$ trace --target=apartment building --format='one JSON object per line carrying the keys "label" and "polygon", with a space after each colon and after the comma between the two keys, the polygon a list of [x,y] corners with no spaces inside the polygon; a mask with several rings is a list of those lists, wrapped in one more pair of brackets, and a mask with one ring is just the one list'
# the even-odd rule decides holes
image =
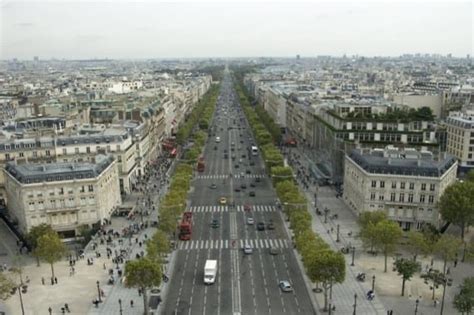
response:
{"label": "apartment building", "polygon": [[94,162],[82,163],[28,164],[18,165],[12,162],[8,163],[3,171],[5,179],[5,186],[7,198],[7,210],[12,220],[17,223],[20,231],[25,234],[34,226],[44,223],[50,225],[65,238],[70,238],[76,236],[80,225],[87,225],[102,224],[105,219],[109,219],[112,213],[121,202],[120,190],[118,185],[119,175],[116,160],[111,156],[97,155]]}
{"label": "apartment building", "polygon": [[354,212],[358,214],[365,211],[374,211],[381,210],[386,212],[389,219],[398,222],[404,230],[419,229],[426,223],[430,223],[438,227],[441,223],[437,204],[441,195],[447,187],[456,181],[457,163],[455,157],[447,154],[442,154],[435,156],[429,151],[418,151],[412,148],[398,149],[392,146],[388,146],[383,149],[355,149],[349,154],[345,156],[344,187],[343,199]]}
{"label": "apartment building", "polygon": [[447,152],[455,156],[458,160],[461,172],[466,172],[474,167],[474,112],[452,112],[450,116],[446,118],[445,122],[447,133]]}

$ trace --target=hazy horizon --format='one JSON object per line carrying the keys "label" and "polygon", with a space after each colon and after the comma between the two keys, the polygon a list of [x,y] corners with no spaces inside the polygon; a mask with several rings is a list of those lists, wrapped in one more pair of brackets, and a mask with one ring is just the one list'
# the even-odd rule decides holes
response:
{"label": "hazy horizon", "polygon": [[156,2],[107,2],[73,1],[65,2],[35,1],[31,2],[5,1],[0,4],[0,59],[32,59],[35,55],[42,59],[155,59],[267,57],[293,57],[298,54],[304,57],[353,55],[391,57],[407,54],[452,54],[454,58],[473,54],[472,23],[473,7],[470,1],[434,2],[327,2],[301,2],[297,3],[264,1],[236,3],[232,2],[178,2],[174,3]]}

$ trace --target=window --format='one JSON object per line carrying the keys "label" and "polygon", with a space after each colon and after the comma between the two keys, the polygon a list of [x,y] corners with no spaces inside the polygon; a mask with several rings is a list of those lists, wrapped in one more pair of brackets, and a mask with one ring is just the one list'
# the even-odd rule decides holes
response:
{"label": "window", "polygon": [[385,186],[385,182],[384,181],[380,181],[380,188],[384,188]]}
{"label": "window", "polygon": [[44,208],[44,202],[42,201],[38,201],[38,208],[39,210],[43,210]]}
{"label": "window", "polygon": [[409,194],[408,197],[408,202],[411,203],[413,202],[413,194]]}
{"label": "window", "polygon": [[401,182],[400,185],[400,189],[405,189],[405,182]]}
{"label": "window", "polygon": [[46,156],[50,156],[50,150],[46,150],[45,153]]}
{"label": "window", "polygon": [[392,189],[395,189],[396,187],[396,182],[392,182]]}
{"label": "window", "polygon": [[5,160],[10,160],[10,154],[6,153],[8,154],[5,154]]}
{"label": "window", "polygon": [[32,153],[33,157],[37,158],[36,157],[38,156],[37,151],[33,151]]}
{"label": "window", "polygon": [[51,208],[54,208],[52,209],[56,208],[56,200],[50,200]]}
{"label": "window", "polygon": [[89,192],[93,192],[94,191],[93,186],[94,185],[88,185],[88,190]]}
{"label": "window", "polygon": [[435,191],[435,184],[430,184],[430,191]]}
{"label": "window", "polygon": [[399,202],[404,202],[405,201],[404,194],[405,193],[400,193],[399,198]]}
{"label": "window", "polygon": [[375,193],[371,193],[370,200],[375,200]]}
{"label": "window", "polygon": [[426,183],[422,183],[421,186],[421,190],[424,191],[426,190]]}
{"label": "window", "polygon": [[68,149],[64,148],[62,150],[63,155],[67,155],[67,150]]}
{"label": "window", "polygon": [[89,199],[89,205],[91,205],[95,204],[95,201],[94,196],[90,196]]}
{"label": "window", "polygon": [[76,147],[75,149],[75,153],[78,154],[79,154],[79,148]]}
{"label": "window", "polygon": [[86,204],[86,198],[85,197],[81,197],[80,200],[80,204],[81,206],[85,206]]}
{"label": "window", "polygon": [[395,193],[391,193],[390,201],[395,201],[396,195],[395,197]]}
{"label": "window", "polygon": [[414,183],[412,182],[410,183],[409,184],[409,189],[412,190],[414,189]]}
{"label": "window", "polygon": [[120,162],[122,161],[122,156],[120,155],[117,156],[117,161]]}
{"label": "window", "polygon": [[90,147],[86,147],[86,152],[88,153],[92,152],[90,150]]}
{"label": "window", "polygon": [[85,191],[85,186],[81,186],[80,191],[80,193],[84,193]]}
{"label": "window", "polygon": [[63,208],[66,206],[65,201],[64,199],[60,199],[60,206]]}
{"label": "window", "polygon": [[28,207],[30,211],[34,211],[35,209],[35,202],[29,202],[29,207]]}
{"label": "window", "polygon": [[379,200],[382,201],[384,200],[384,195],[379,195]]}
{"label": "window", "polygon": [[376,181],[372,181],[371,183],[371,187],[374,188],[376,187]]}
{"label": "window", "polygon": [[24,157],[24,152],[19,152],[19,157]]}
{"label": "window", "polygon": [[62,195],[64,194],[64,188],[59,188],[59,193],[57,194]]}
{"label": "window", "polygon": [[421,194],[423,195],[420,195],[420,203],[424,203],[425,201],[425,195]]}
{"label": "window", "polygon": [[434,203],[434,196],[433,195],[429,195],[428,203],[430,203],[430,204]]}

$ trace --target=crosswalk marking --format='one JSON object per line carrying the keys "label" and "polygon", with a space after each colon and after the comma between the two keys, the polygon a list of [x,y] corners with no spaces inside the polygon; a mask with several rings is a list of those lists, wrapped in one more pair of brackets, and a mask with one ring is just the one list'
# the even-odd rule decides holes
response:
{"label": "crosswalk marking", "polygon": [[[197,213],[198,212],[226,212],[230,211],[230,210],[229,206],[226,206],[221,205],[217,206],[190,206],[189,211]],[[252,205],[251,208],[251,212],[271,212],[276,211],[276,207],[275,206],[267,205]],[[244,206],[240,205],[236,207],[236,211],[239,212],[244,212]]]}
{"label": "crosswalk marking", "polygon": [[[227,174],[209,174],[207,175],[197,175],[197,179],[224,179],[229,178],[231,177]],[[234,179],[235,178],[263,178],[267,175],[263,174],[244,174],[242,177],[242,175],[237,173],[237,174],[232,175]]]}
{"label": "crosswalk marking", "polygon": [[[228,249],[232,247],[229,240],[192,240],[188,241],[183,241],[178,243],[178,250],[191,250],[214,249]],[[239,249],[243,248],[247,245],[255,249],[265,249],[273,247],[278,248],[289,248],[288,240],[284,239],[240,239],[237,243]]]}

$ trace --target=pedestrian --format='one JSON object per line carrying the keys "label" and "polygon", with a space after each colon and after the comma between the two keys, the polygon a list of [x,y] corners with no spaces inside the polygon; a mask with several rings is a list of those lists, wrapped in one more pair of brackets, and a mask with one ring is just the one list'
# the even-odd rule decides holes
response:
{"label": "pedestrian", "polygon": [[133,308],[134,303],[133,300],[130,300],[130,306]]}
{"label": "pedestrian", "polygon": [[456,267],[458,262],[458,261],[456,258],[454,261],[454,267]]}
{"label": "pedestrian", "polygon": [[106,270],[106,265],[107,264],[103,263],[103,269]]}
{"label": "pedestrian", "polygon": [[70,311],[69,307],[67,303],[65,303],[64,306],[65,310],[69,313],[70,313]]}
{"label": "pedestrian", "polygon": [[437,306],[439,302],[437,298],[434,300],[434,308],[437,308]]}
{"label": "pedestrian", "polygon": [[50,306],[48,309],[49,314],[51,315],[52,313],[52,309]]}
{"label": "pedestrian", "polygon": [[54,277],[54,280],[55,284],[59,284],[58,283],[57,277]]}
{"label": "pedestrian", "polygon": [[41,279],[42,285],[45,285],[45,280],[43,276]]}
{"label": "pedestrian", "polygon": [[51,285],[54,285],[54,279],[55,278],[51,277]]}

